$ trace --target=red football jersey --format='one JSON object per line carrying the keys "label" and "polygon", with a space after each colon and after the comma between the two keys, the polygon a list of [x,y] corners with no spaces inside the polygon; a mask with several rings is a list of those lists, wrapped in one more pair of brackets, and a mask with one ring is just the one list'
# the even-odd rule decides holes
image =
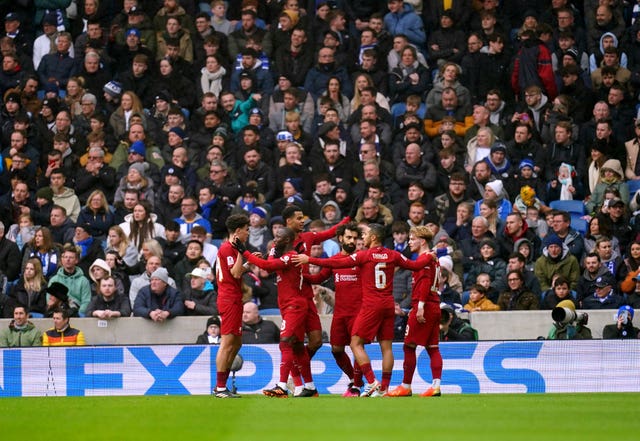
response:
{"label": "red football jersey", "polygon": [[234,266],[238,257],[238,251],[227,241],[222,244],[219,249],[216,261],[216,277],[218,289],[218,297],[233,300],[242,299],[242,279],[235,279],[229,270]]}

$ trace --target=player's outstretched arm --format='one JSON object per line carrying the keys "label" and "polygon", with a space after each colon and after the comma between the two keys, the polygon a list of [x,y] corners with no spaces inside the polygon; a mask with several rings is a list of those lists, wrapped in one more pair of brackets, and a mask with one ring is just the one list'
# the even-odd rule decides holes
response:
{"label": "player's outstretched arm", "polygon": [[437,260],[434,253],[431,252],[420,255],[414,262],[399,253],[396,254],[399,256],[398,260],[398,264],[400,267],[414,271],[419,270],[423,268],[427,265]]}
{"label": "player's outstretched arm", "polygon": [[272,272],[284,269],[290,264],[288,258],[286,261],[281,258],[275,259],[265,260],[254,255],[248,251],[245,250],[242,255],[246,259],[251,263],[267,271]]}

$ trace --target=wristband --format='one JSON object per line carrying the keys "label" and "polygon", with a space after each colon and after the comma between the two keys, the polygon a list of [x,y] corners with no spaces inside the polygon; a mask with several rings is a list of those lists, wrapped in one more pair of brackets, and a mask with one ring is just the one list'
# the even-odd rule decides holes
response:
{"label": "wristband", "polygon": [[421,301],[419,301],[418,304],[418,308],[423,309],[424,309],[424,306],[425,302]]}

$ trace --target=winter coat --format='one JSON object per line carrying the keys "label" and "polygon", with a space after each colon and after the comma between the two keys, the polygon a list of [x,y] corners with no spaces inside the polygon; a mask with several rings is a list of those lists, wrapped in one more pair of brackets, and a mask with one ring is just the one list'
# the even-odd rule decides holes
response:
{"label": "winter coat", "polygon": [[64,285],[68,288],[68,294],[70,299],[76,302],[79,306],[78,313],[84,314],[88,306],[91,299],[91,291],[89,281],[80,267],[76,267],[74,273],[70,275],[66,275],[64,268],[60,268],[56,274],[49,280],[49,286],[54,282],[58,282]]}
{"label": "winter coat", "polygon": [[28,321],[22,329],[16,329],[14,320],[12,320],[8,326],[0,331],[0,347],[19,347],[42,346],[42,334],[35,326],[32,322]]}
{"label": "winter coat", "polygon": [[426,35],[422,19],[414,11],[413,6],[404,2],[402,10],[396,13],[388,13],[383,17],[384,24],[384,28],[394,35],[402,34],[406,35],[410,43],[422,47],[426,42]]}
{"label": "winter coat", "polygon": [[182,297],[179,291],[168,285],[161,296],[151,292],[151,288],[148,284],[140,289],[136,297],[133,310],[135,317],[140,317],[149,318],[150,312],[159,309],[170,313],[169,318],[184,315],[184,307]]}
{"label": "winter coat", "polygon": [[549,257],[547,247],[544,247],[542,253],[543,255],[536,260],[534,272],[538,279],[542,290],[545,291],[550,288],[553,275],[557,273],[562,274],[569,281],[571,290],[575,290],[580,273],[580,269],[577,258],[571,254],[566,244],[563,244],[563,248],[559,260],[555,261]]}

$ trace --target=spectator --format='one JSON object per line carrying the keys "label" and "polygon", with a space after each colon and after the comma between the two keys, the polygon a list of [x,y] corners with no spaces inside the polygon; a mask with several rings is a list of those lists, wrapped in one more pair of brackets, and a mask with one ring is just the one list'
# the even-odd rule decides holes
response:
{"label": "spectator", "polygon": [[206,286],[208,281],[207,279],[208,273],[204,270],[196,266],[191,272],[185,275],[190,281],[190,285],[183,290],[183,294],[185,315],[190,316],[194,316],[211,315],[216,316],[218,312],[217,307],[217,293],[212,286]]}
{"label": "spectator", "polygon": [[22,305],[18,305],[13,308],[13,320],[9,323],[8,327],[4,328],[0,331],[0,347],[29,347],[42,345],[42,335],[32,322],[28,320],[29,314],[27,307]]}
{"label": "spectator", "polygon": [[69,318],[71,317],[70,311],[65,308],[57,308],[53,313],[53,321],[54,327],[46,331],[42,336],[42,346],[83,346],[86,344],[83,332],[75,328],[71,327]]}
{"label": "spectator", "polygon": [[521,273],[516,270],[511,270],[506,275],[508,289],[500,294],[498,301],[498,305],[502,311],[523,310],[539,310],[539,296],[531,292],[528,287],[524,285],[524,279]]}
{"label": "spectator", "polygon": [[242,344],[270,344],[279,343],[280,339],[280,330],[272,321],[263,319],[260,315],[257,304],[250,302],[246,302],[243,307],[242,328]]}
{"label": "spectator", "polygon": [[470,312],[485,311],[499,311],[500,307],[492,302],[491,300],[486,297],[487,291],[482,285],[477,284],[473,284],[469,290],[469,301],[465,306],[464,304],[464,309]]}
{"label": "spectator", "polygon": [[565,245],[560,237],[555,234],[551,234],[545,238],[543,245],[542,254],[536,261],[535,266],[535,273],[538,278],[542,290],[546,292],[552,285],[552,279],[555,274],[561,274],[569,281],[571,289],[576,289],[579,273],[579,266],[577,258],[569,252],[569,248]]}
{"label": "spectator", "polygon": [[150,275],[150,284],[140,289],[139,293],[135,299],[134,310],[134,316],[147,318],[159,323],[165,322],[164,321],[184,314],[184,308],[181,295],[177,290],[169,285],[169,276],[166,268],[159,267]]}
{"label": "spectator", "polygon": [[640,339],[640,329],[633,326],[634,309],[628,305],[624,305],[619,308],[616,314],[616,323],[607,325],[603,329],[603,339]]}
{"label": "spectator", "polygon": [[120,317],[128,317],[132,314],[128,296],[120,292],[116,288],[116,281],[112,276],[108,275],[97,281],[99,288],[97,295],[93,297],[86,311],[87,317],[95,317],[104,320],[108,320]]}
{"label": "spectator", "polygon": [[471,341],[478,340],[477,331],[471,327],[469,323],[456,316],[453,307],[443,302],[440,307],[442,315],[440,323],[440,341]]}
{"label": "spectator", "polygon": [[61,258],[61,266],[55,275],[49,281],[50,289],[54,284],[63,285],[68,292],[68,298],[78,304],[78,313],[84,315],[85,312],[91,298],[91,291],[89,282],[82,269],[77,266],[79,262],[81,251],[79,246],[68,243],[63,248]]}
{"label": "spectator", "polygon": [[610,274],[605,274],[595,279],[595,292],[591,293],[581,301],[581,305],[583,309],[617,309],[624,304],[624,299],[622,295],[618,294],[615,288],[617,285],[615,278]]}
{"label": "spectator", "polygon": [[205,344],[220,345],[220,319],[216,316],[213,317],[211,317],[207,320],[205,332],[197,337],[196,344]]}

